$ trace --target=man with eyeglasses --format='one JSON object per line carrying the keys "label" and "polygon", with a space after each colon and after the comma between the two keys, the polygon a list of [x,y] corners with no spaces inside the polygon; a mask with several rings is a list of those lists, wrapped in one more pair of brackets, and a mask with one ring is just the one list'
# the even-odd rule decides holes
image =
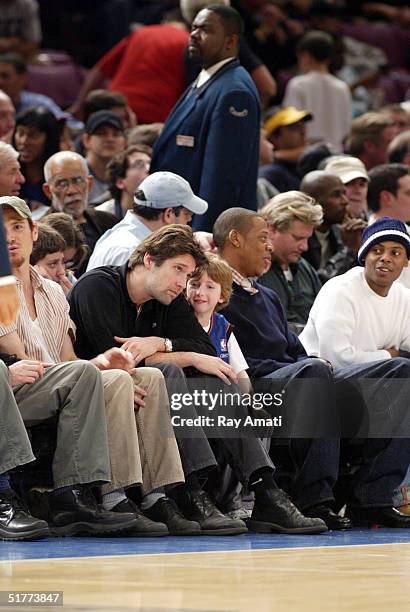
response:
{"label": "man with eyeglasses", "polygon": [[[51,206],[47,214],[55,212],[63,212],[70,215],[83,232],[91,254],[97,241],[105,232],[116,224],[118,220],[115,216],[107,212],[87,207],[88,194],[94,178],[89,175],[85,159],[77,153],[69,151],[61,151],[50,157],[46,162],[44,168],[45,183],[42,188],[51,201]],[[86,269],[88,258],[85,258],[76,276],[80,276]]]}
{"label": "man with eyeglasses", "polygon": [[112,197],[95,208],[115,215],[119,221],[123,219],[127,211],[133,208],[133,202],[134,194],[138,189],[142,181],[147,177],[149,173],[152,151],[150,147],[145,145],[134,145],[112,158],[107,167],[107,174],[110,193]]}

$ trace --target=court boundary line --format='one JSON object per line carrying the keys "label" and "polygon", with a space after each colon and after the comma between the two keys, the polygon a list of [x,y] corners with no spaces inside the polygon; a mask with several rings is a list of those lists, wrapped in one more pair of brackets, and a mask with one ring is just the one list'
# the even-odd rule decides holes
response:
{"label": "court boundary line", "polygon": [[372,547],[410,545],[410,539],[409,542],[402,542],[357,544],[357,545],[352,544],[327,546],[311,546],[291,547],[275,548],[253,549],[218,550],[212,551],[186,551],[166,553],[167,552],[155,553],[143,553],[139,554],[131,553],[127,553],[123,555],[95,555],[68,557],[51,557],[35,559],[1,559],[0,564],[5,563],[38,562],[46,562],[71,560],[92,559],[106,559],[136,557],[158,557],[163,556],[168,557],[174,555],[212,554],[233,553],[238,553],[242,552],[247,553],[281,551],[312,550],[326,550],[352,548],[363,548]]}

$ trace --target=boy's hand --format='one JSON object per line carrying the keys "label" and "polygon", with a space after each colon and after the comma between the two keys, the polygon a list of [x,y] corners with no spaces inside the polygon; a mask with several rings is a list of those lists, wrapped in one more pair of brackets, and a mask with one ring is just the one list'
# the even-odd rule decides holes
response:
{"label": "boy's hand", "polygon": [[69,292],[73,285],[73,284],[68,278],[65,274],[59,277],[59,284],[63,290],[63,291],[66,296]]}
{"label": "boy's hand", "polygon": [[237,377],[232,367],[221,359],[217,357],[195,353],[193,355],[193,361],[192,365],[201,372],[219,377],[224,382],[229,385],[231,384],[229,380],[236,381]]}

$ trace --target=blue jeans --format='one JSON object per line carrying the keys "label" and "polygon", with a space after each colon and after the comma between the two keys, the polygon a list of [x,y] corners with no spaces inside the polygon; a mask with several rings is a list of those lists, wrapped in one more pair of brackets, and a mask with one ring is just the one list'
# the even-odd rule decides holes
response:
{"label": "blue jeans", "polygon": [[[302,510],[316,504],[331,502],[334,500],[333,487],[337,479],[338,473],[340,449],[340,441],[338,437],[326,438],[314,437],[304,438],[291,435],[288,444],[288,448],[292,462],[295,468],[290,492],[297,506]],[[263,387],[267,387],[265,382],[270,381],[273,385],[275,393],[278,389],[274,382],[279,382],[285,393],[289,410],[292,410],[292,418],[297,422],[295,427],[301,429],[309,425],[304,422],[304,413],[311,422],[313,412],[309,409],[314,408],[314,413],[320,414],[334,404],[329,396],[332,392],[333,382],[331,370],[328,365],[319,359],[308,358],[277,370],[262,378]],[[254,386],[258,382],[253,380]]]}
{"label": "blue jeans", "polygon": [[[410,360],[399,358],[360,365],[355,365],[340,369],[333,376],[329,367],[320,360],[308,358],[270,373],[265,379],[290,382],[306,378],[306,387],[299,385],[294,388],[292,402],[300,403],[300,407],[314,405],[319,415],[327,408],[332,418],[336,417],[334,406],[343,419],[343,412],[351,408],[339,399],[344,397],[340,391],[352,386],[360,399],[362,391],[367,391],[362,403],[370,409],[371,422],[376,426],[386,424],[386,431],[395,427],[400,431],[400,425],[408,416],[408,399],[410,395]],[[410,462],[410,438],[389,437],[362,438],[362,464],[355,476],[349,504],[353,506],[372,507],[392,507],[392,492],[402,483]],[[338,475],[340,448],[340,439],[333,436],[303,439],[293,438],[289,442],[291,456],[295,469],[291,493],[300,509],[333,500],[333,487]],[[316,378],[320,385],[310,385],[311,380]],[[369,403],[369,398],[374,402],[375,410]]]}
{"label": "blue jeans", "polygon": [[404,478],[399,487],[396,488],[393,492],[393,506],[398,507],[406,505],[410,503],[410,464],[407,470],[407,472]]}
{"label": "blue jeans", "polygon": [[[410,359],[396,358],[339,369],[334,376],[336,383],[357,381],[361,379],[367,394],[366,402],[375,402],[368,407],[374,410],[375,427],[379,423],[400,434],[400,430],[407,431],[409,415],[408,405],[410,396]],[[362,450],[363,464],[354,477],[352,496],[349,502],[352,506],[373,507],[392,507],[392,496],[404,479],[410,463],[410,439],[398,437],[368,438],[362,440]]]}

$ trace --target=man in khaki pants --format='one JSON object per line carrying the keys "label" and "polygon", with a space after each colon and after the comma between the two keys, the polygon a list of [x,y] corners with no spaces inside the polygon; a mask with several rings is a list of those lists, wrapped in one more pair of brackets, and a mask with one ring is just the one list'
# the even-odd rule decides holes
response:
{"label": "man in khaki pants", "polygon": [[[58,415],[59,431],[53,462],[53,471],[56,489],[57,507],[54,518],[60,533],[108,533],[130,528],[136,522],[133,514],[118,515],[99,509],[78,493],[62,516],[58,505],[71,489],[70,485],[81,486],[107,481],[110,477],[110,470],[101,378],[95,367],[90,364],[85,368],[81,368],[80,363],[58,366],[59,372],[46,378],[53,379],[54,390],[49,384],[49,393],[45,388],[44,379],[31,384],[30,404],[41,406],[36,420],[45,420],[50,412]],[[0,406],[1,416],[0,439],[0,540],[29,540],[47,537],[49,533],[47,522],[35,518],[23,509],[16,494],[11,488],[8,472],[12,469],[30,462],[35,459],[11,386],[15,370],[11,359],[9,370],[3,360],[8,356],[0,354]],[[15,320],[19,306],[15,279],[11,274],[3,231],[2,213],[0,209],[0,323],[10,325]],[[74,421],[93,433],[92,439],[86,440],[81,431],[72,429]],[[82,497],[82,505],[78,504],[78,497]]]}
{"label": "man in khaki pants", "polygon": [[[170,505],[168,529],[164,524],[151,521],[124,494],[125,487],[141,483],[145,503],[155,503],[159,496],[164,496],[163,488],[183,482],[184,478],[178,450],[171,426],[164,380],[161,374],[154,369],[133,369],[134,363],[129,353],[120,349],[111,349],[90,361],[102,372],[111,467],[111,484],[103,486],[103,508],[122,513],[133,512],[136,520],[133,530],[134,535],[164,535],[168,533],[184,533],[199,532],[199,526],[182,518],[178,512]],[[34,360],[29,367],[21,362],[20,370],[21,382],[25,382],[26,369],[30,367],[30,372],[35,378],[39,376],[44,363],[55,364],[77,360],[73,349],[74,325],[69,317],[69,308],[61,288],[51,281],[43,278],[30,266],[29,259],[38,230],[25,203],[17,197],[0,198],[0,205],[3,210],[12,268],[17,280],[20,305],[20,311],[15,324],[10,326],[0,326],[0,349],[8,353],[14,353],[23,360],[28,358]],[[36,417],[28,406],[27,411],[23,416],[24,420]],[[134,402],[137,408],[134,414]]]}

